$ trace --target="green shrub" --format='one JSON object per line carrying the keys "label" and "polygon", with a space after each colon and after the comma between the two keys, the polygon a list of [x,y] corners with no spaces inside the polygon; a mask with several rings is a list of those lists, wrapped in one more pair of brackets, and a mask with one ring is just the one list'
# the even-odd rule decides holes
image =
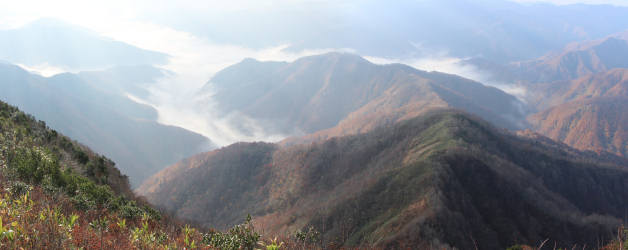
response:
{"label": "green shrub", "polygon": [[79,163],[83,164],[87,164],[89,160],[87,153],[86,153],[79,148],[75,148],[74,151],[74,156],[73,154],[74,159],[78,161]]}
{"label": "green shrub", "polygon": [[254,228],[251,220],[251,216],[249,215],[246,220],[244,224],[237,225],[231,228],[228,232],[224,233],[213,231],[203,235],[202,243],[219,249],[233,250],[244,249],[255,249],[258,243],[261,236],[260,234],[254,231]]}
{"label": "green shrub", "polygon": [[11,183],[9,189],[10,192],[13,197],[17,197],[21,196],[25,194],[33,188],[29,185],[23,182],[19,181],[15,181]]}
{"label": "green shrub", "polygon": [[82,194],[78,194],[70,198],[72,202],[76,209],[84,211],[90,210],[95,208],[96,207],[96,203],[88,198],[86,195]]}
{"label": "green shrub", "polygon": [[134,201],[130,201],[120,207],[118,210],[121,217],[129,219],[133,219],[141,217],[144,212],[143,210],[136,205]]}

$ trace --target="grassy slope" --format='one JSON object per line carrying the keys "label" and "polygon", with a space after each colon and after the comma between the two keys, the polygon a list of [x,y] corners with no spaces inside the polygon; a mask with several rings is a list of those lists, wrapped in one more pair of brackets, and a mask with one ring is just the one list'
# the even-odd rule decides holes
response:
{"label": "grassy slope", "polygon": [[110,160],[93,152],[87,148],[46,127],[44,123],[0,101],[0,248],[5,249],[192,249],[251,249],[258,246],[259,235],[250,224],[239,225],[224,233],[212,230],[201,231],[165,217],[135,197],[130,190],[127,177],[122,175]]}

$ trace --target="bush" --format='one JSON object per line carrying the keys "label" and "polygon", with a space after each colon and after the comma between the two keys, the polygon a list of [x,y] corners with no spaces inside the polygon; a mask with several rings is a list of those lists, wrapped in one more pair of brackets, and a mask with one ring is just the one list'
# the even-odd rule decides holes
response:
{"label": "bush", "polygon": [[129,219],[133,219],[141,217],[144,213],[144,211],[138,207],[134,201],[129,201],[131,202],[126,202],[126,204],[122,205],[118,210],[121,217]]}
{"label": "bush", "polygon": [[83,164],[87,164],[89,160],[89,158],[87,154],[79,148],[75,148],[74,155],[73,154],[74,159],[76,159],[79,163]]}
{"label": "bush", "polygon": [[237,225],[233,227],[226,233],[216,232],[218,231],[212,231],[208,233],[203,235],[202,244],[209,245],[215,248],[222,249],[234,250],[243,249],[255,249],[258,243],[261,236],[260,234],[254,231],[253,225],[251,221],[251,216],[249,215],[246,220],[244,224]]}
{"label": "bush", "polygon": [[75,208],[79,210],[86,211],[93,209],[96,207],[96,203],[92,200],[88,199],[90,198],[83,194],[79,194],[74,196],[69,200],[71,200]]}
{"label": "bush", "polygon": [[15,181],[11,183],[9,189],[10,192],[13,197],[17,197],[21,196],[25,194],[33,188],[29,185],[23,182],[19,181]]}

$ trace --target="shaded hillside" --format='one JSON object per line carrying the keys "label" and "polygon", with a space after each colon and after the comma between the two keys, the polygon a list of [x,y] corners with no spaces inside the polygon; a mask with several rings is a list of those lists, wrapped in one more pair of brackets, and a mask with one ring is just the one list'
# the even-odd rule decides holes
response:
{"label": "shaded hillside", "polygon": [[456,76],[435,72],[425,72],[401,64],[381,65],[373,64],[356,55],[339,53],[329,53],[320,55],[301,58],[291,63],[271,62],[261,62],[249,59],[218,72],[205,86],[202,93],[213,95],[203,105],[214,107],[225,115],[234,113],[243,114],[258,121],[258,125],[271,132],[286,134],[305,133],[307,134],[341,125],[347,128],[340,135],[369,130],[380,125],[392,124],[397,121],[414,117],[423,112],[438,107],[450,107],[462,109],[480,116],[502,127],[513,128],[520,128],[524,126],[525,111],[517,99],[493,87],[488,87],[476,82]]}
{"label": "shaded hillside", "polygon": [[620,97],[616,98],[597,98],[568,102],[548,109],[530,117],[530,120],[535,124],[537,131],[551,138],[565,143],[573,147],[583,150],[590,150],[598,152],[604,151],[613,153],[624,157],[628,156],[628,111],[628,97]]}
{"label": "shaded hillside", "polygon": [[480,119],[454,111],[433,112],[364,134],[335,138],[307,145],[284,147],[263,143],[240,143],[189,158],[162,171],[145,182],[138,191],[152,203],[171,211],[182,218],[195,220],[206,225],[221,227],[234,224],[236,219],[251,212],[255,222],[269,234],[291,233],[312,226],[323,234],[324,241],[339,241],[346,245],[374,245],[392,248],[411,246],[415,248],[450,245],[463,249],[473,249],[475,244],[482,249],[499,249],[519,243],[536,245],[548,237],[559,246],[578,244],[594,245],[596,240],[609,237],[624,215],[628,200],[621,198],[628,196],[628,161],[610,156],[618,165],[608,162],[594,154],[584,153],[536,135],[516,136],[495,128]]}
{"label": "shaded hillside", "polygon": [[145,178],[167,166],[183,158],[208,149],[211,143],[205,137],[177,127],[160,125],[156,122],[157,112],[150,107],[138,104],[123,96],[112,87],[105,91],[103,86],[95,87],[94,84],[106,84],[101,81],[88,82],[89,75],[62,74],[47,78],[31,74],[16,66],[0,63],[0,99],[44,120],[53,128],[111,157],[122,171],[130,177],[132,184],[137,185]]}

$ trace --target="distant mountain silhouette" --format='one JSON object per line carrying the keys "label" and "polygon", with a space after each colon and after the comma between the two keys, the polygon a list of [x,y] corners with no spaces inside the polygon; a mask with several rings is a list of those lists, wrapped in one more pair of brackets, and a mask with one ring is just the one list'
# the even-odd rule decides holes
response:
{"label": "distant mountain silhouette", "polygon": [[0,30],[0,59],[8,61],[15,64],[36,65],[46,64],[59,67],[67,67],[76,69],[95,68],[104,68],[118,65],[165,64],[169,57],[162,53],[146,50],[101,36],[89,30],[54,19],[41,19],[20,28],[9,30]]}

